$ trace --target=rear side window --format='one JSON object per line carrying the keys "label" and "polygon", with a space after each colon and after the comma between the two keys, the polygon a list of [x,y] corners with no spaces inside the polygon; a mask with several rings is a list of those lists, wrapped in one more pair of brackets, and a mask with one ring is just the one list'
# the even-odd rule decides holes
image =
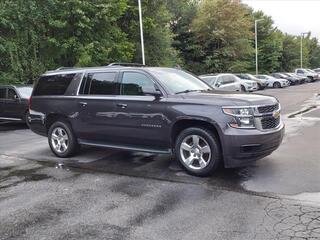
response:
{"label": "rear side window", "polygon": [[118,91],[118,85],[116,81],[116,72],[105,72],[103,73],[95,73],[89,74],[88,79],[89,77],[90,82],[89,93],[91,95],[117,95]]}
{"label": "rear side window", "polygon": [[40,78],[34,90],[33,95],[36,96],[57,95],[64,95],[71,82],[76,74],[72,73],[74,74],[63,74],[48,76],[44,76]]}
{"label": "rear side window", "polygon": [[0,99],[5,99],[6,97],[6,88],[0,88]]}

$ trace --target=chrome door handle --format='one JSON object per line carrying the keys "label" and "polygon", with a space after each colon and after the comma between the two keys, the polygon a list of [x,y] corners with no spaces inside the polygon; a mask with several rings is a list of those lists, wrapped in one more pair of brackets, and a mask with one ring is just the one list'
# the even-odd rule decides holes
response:
{"label": "chrome door handle", "polygon": [[83,107],[86,107],[87,106],[87,102],[79,102],[79,105]]}
{"label": "chrome door handle", "polygon": [[123,109],[127,107],[127,104],[123,104],[119,103],[117,104],[116,105],[116,106]]}

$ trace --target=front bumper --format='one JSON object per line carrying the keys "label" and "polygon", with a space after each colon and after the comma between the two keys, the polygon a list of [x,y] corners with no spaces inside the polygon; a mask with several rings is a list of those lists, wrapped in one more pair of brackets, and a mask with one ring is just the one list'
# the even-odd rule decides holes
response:
{"label": "front bumper", "polygon": [[279,147],[282,141],[284,135],[285,129],[283,122],[275,129],[268,131],[261,131],[254,129],[240,129],[230,128],[226,129],[224,135],[223,140],[224,144],[223,153],[225,167],[229,168],[245,166],[252,162],[260,159],[265,157],[269,155]]}

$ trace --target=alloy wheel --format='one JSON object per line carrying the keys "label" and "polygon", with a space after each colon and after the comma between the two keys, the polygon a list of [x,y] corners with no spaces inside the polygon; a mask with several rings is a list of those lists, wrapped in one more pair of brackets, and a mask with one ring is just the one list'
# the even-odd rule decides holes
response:
{"label": "alloy wheel", "polygon": [[69,138],[67,133],[66,130],[60,127],[56,127],[52,132],[51,137],[51,141],[52,145],[56,152],[61,153],[62,153],[66,152],[69,146]]}
{"label": "alloy wheel", "polygon": [[211,148],[207,141],[205,139],[198,135],[190,135],[186,137],[185,137],[180,146],[180,152],[181,158],[185,165],[189,168],[195,170],[199,170],[203,169],[208,166],[209,163],[211,158]]}

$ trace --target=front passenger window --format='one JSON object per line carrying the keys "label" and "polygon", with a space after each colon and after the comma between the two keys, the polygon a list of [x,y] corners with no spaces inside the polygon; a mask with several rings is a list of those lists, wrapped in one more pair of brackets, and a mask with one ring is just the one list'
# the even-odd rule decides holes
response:
{"label": "front passenger window", "polygon": [[121,86],[121,94],[124,95],[142,96],[147,95],[151,92],[156,92],[156,88],[154,82],[144,74],[135,72],[124,72],[123,75]]}

